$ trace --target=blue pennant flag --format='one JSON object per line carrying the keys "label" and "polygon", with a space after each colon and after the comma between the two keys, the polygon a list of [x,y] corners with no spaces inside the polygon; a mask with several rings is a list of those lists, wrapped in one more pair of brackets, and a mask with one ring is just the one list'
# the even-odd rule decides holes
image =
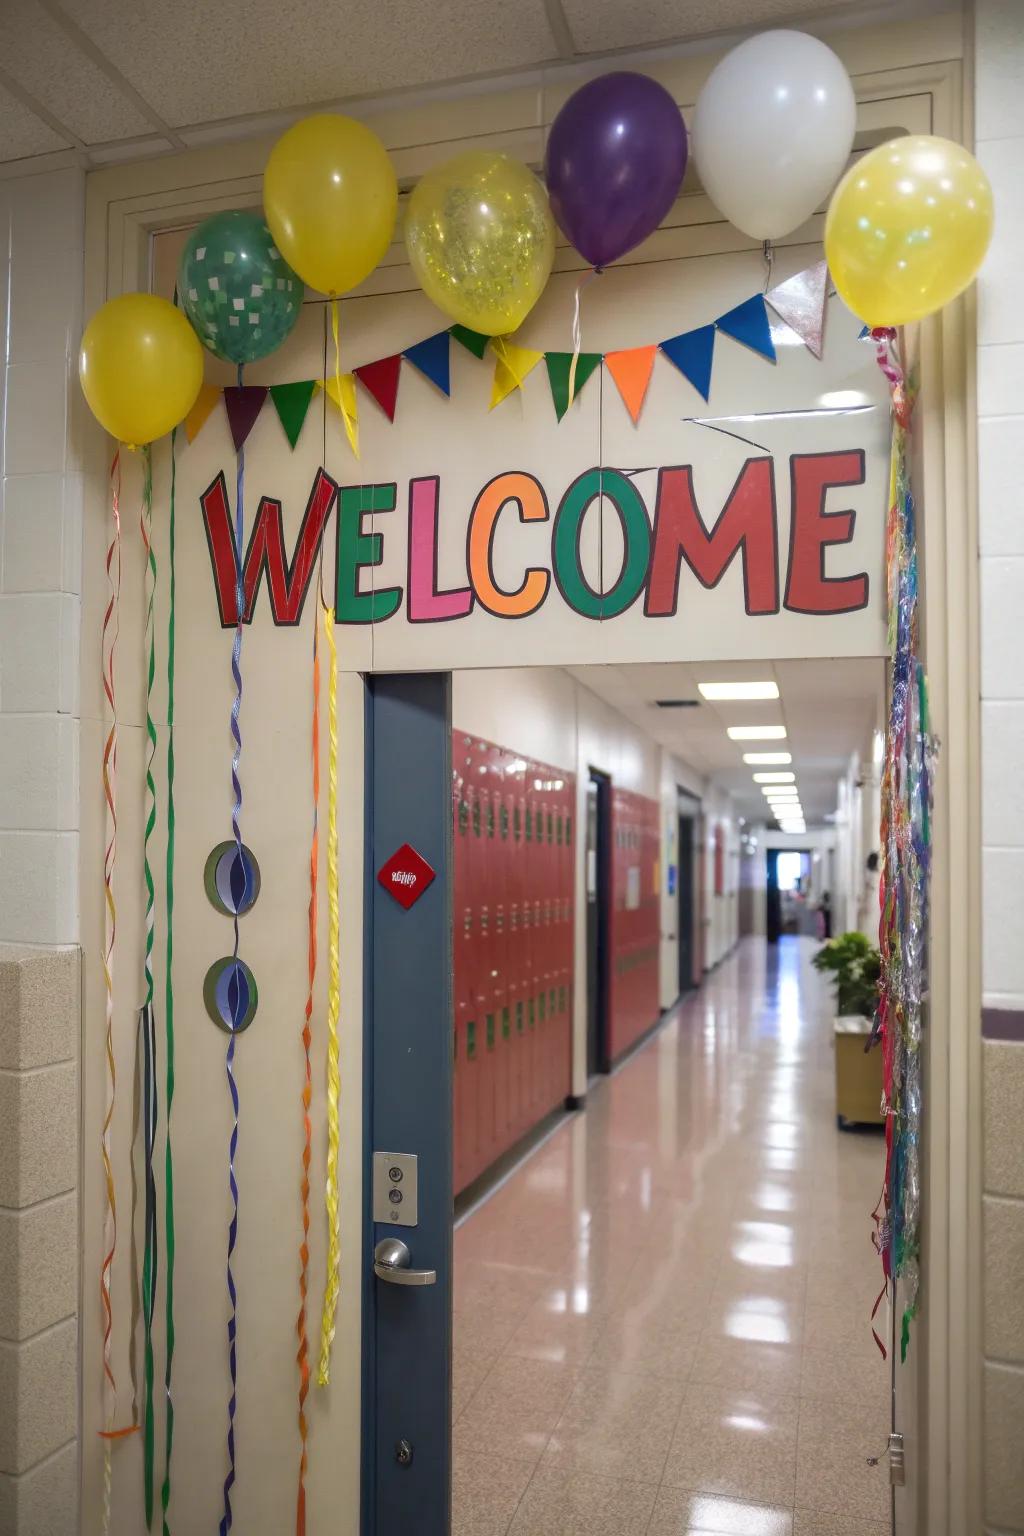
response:
{"label": "blue pennant flag", "polygon": [[706,402],[709,397],[715,336],[715,325],[711,324],[678,335],[660,343],[660,348],[674,365],[681,371]]}
{"label": "blue pennant flag", "polygon": [[857,339],[860,340],[870,338],[870,328],[865,324],[860,331]]}
{"label": "blue pennant flag", "polygon": [[446,329],[404,350],[402,355],[410,362],[427,378],[440,389],[445,396],[450,396],[449,333]]}
{"label": "blue pennant flag", "polygon": [[715,323],[718,329],[773,362],[776,357],[763,295],[756,294],[718,318]]}

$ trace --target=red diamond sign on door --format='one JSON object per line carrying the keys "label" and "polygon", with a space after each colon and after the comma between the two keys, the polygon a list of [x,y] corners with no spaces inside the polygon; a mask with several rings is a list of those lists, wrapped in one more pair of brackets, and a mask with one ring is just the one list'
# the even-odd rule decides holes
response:
{"label": "red diamond sign on door", "polygon": [[435,871],[412,846],[407,843],[401,846],[384,864],[378,872],[377,880],[403,908],[407,909],[414,905],[435,878]]}

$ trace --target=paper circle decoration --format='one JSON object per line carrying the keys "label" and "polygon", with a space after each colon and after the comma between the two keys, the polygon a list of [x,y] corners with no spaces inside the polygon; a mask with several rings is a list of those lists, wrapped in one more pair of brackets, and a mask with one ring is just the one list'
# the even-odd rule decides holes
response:
{"label": "paper circle decoration", "polygon": [[251,850],[243,843],[240,850],[234,840],[228,840],[217,845],[208,856],[204,870],[204,885],[211,904],[222,914],[229,916],[243,915],[253,907],[260,893],[261,881],[259,866]]}
{"label": "paper circle decoration", "polygon": [[258,989],[251,971],[242,960],[229,956],[217,961],[210,967],[205,977],[203,990],[206,1009],[212,1020],[227,1033],[238,1034],[249,1028],[258,1006]]}

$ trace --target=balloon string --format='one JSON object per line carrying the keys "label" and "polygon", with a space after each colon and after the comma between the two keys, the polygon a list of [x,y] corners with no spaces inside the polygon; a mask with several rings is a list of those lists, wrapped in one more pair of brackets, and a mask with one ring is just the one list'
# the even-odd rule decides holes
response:
{"label": "balloon string", "polygon": [[328,1221],[328,1245],[326,1279],[322,1313],[318,1385],[329,1385],[331,1351],[336,1329],[336,1315],[340,1286],[340,1222],[338,1176],[339,1154],[339,1101],[340,931],[338,850],[338,739],[337,716],[337,653],[334,611],[329,605],[323,604],[324,626],[328,649],[328,836],[327,843],[328,953],[327,1152],[325,1198]]}
{"label": "balloon string", "polygon": [[118,635],[121,576],[120,476],[120,447],[114,453],[110,470],[112,527],[105,563],[109,594],[102,624],[101,669],[103,692],[111,720],[102,755],[102,779],[105,807],[103,968],[105,991],[105,1045],[107,1086],[104,1118],[101,1131],[101,1157],[105,1190],[104,1251],[100,1269],[100,1297],[103,1326],[102,1358],[103,1364],[102,1387],[104,1406],[102,1500],[102,1536],[109,1536],[111,1521],[112,1466],[111,1442],[134,1432],[138,1428],[135,1418],[129,1427],[115,1428],[117,1413],[117,1386],[111,1359],[112,1320],[111,1277],[117,1242],[116,1190],[111,1159],[111,1129],[116,1103],[116,1070],[113,1044],[114,962],[116,931],[116,909],[113,886],[116,858],[116,797],[117,719],[115,679],[115,654]]}
{"label": "balloon string", "polygon": [[171,433],[171,472],[169,518],[169,604],[167,642],[167,751],[165,1033],[166,1065],[165,1114],[165,1322],[166,1348],[164,1380],[166,1403],[164,1474],[161,1490],[163,1536],[170,1536],[168,1513],[171,1487],[170,1472],[173,1443],[174,1415],[171,1385],[175,1341],[174,1318],[174,1269],[175,1247],[173,1169],[171,1135],[171,1110],[174,1093],[173,952],[174,865],[175,859],[174,758],[175,604],[176,589],[175,552],[176,427]]}
{"label": "balloon string", "polygon": [[774,263],[774,249],[770,239],[765,239],[762,243],[762,257],[765,267],[765,276],[763,292],[766,295],[771,285]]}
{"label": "balloon string", "polygon": [[143,1048],[144,1075],[143,1086],[144,1102],[145,1240],[142,1283],[145,1394],[143,1426],[144,1444],[143,1467],[146,1526],[151,1525],[153,1505],[154,1420],[153,1411],[154,1363],[152,1328],[156,1297],[157,1273],[156,1195],[153,1165],[157,1119],[157,1099],[155,1079],[155,1056],[154,987],[152,961],[155,931],[155,885],[150,859],[150,844],[156,825],[156,793],[153,765],[158,741],[151,707],[155,676],[155,594],[157,568],[152,539],[153,488],[151,447],[143,446],[143,499],[139,525],[145,554],[145,606],[144,663],[146,670],[146,728],[144,860],[144,879],[146,894],[144,966],[144,996],[140,1018]]}
{"label": "balloon string", "polygon": [[600,269],[595,267],[578,281],[575,291],[572,327],[572,339],[573,351],[569,371],[568,386],[567,409],[572,405],[575,395],[577,369],[582,343],[581,302],[583,288],[594,278],[600,275]]}
{"label": "balloon string", "polygon": [[308,1236],[310,1223],[309,1206],[312,1126],[310,1114],[312,1079],[311,1056],[311,1025],[317,962],[318,883],[318,822],[320,785],[319,750],[320,665],[319,660],[319,615],[315,606],[312,669],[312,719],[311,742],[313,811],[309,871],[310,878],[308,916],[308,988],[302,1033],[305,1073],[302,1091],[304,1141],[303,1145],[301,1190],[303,1235],[300,1245],[300,1305],[296,1327],[298,1340],[297,1363],[299,1368],[298,1421],[300,1440],[300,1455],[296,1518],[296,1536],[304,1536],[306,1519],[307,1424],[305,1406],[310,1380],[306,1319],[309,1264]]}
{"label": "balloon string", "polygon": [[331,321],[334,349],[336,400],[342,416],[349,444],[355,457],[359,459],[359,451],[356,419],[352,413],[342,386],[340,363],[340,326],[338,300],[335,295],[331,295]]}
{"label": "balloon string", "polygon": [[[230,1310],[228,1325],[228,1349],[230,1382],[227,1437],[228,1469],[223,1487],[224,1508],[219,1528],[221,1536],[227,1536],[234,1522],[230,1496],[236,1477],[234,1425],[237,1401],[237,1291],[231,1265],[237,1241],[239,1198],[235,1167],[239,1127],[239,1097],[234,1071],[236,1030],[244,1014],[242,989],[238,984],[239,921],[237,901],[233,909],[232,1000],[232,1017],[225,1063],[225,1068],[232,1108],[232,1123],[229,1142],[229,1191],[232,1204],[228,1233],[226,1276]],[[240,825],[242,792],[239,769],[242,746],[240,715],[242,696],[241,652],[245,611],[244,542],[244,443],[236,455],[235,556],[236,566],[236,626],[232,649],[231,670],[236,692],[231,706],[230,725],[233,747],[231,764],[232,813],[231,818],[237,871],[245,870]],[[243,388],[243,369],[238,368],[238,387]]]}

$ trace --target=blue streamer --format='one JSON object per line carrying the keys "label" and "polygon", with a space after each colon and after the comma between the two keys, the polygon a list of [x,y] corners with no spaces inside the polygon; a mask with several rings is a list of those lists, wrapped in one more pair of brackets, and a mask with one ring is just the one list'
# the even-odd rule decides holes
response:
{"label": "blue streamer", "polygon": [[[219,1526],[220,1536],[227,1536],[233,1522],[231,1491],[236,1479],[236,1468],[234,1428],[237,1400],[237,1292],[232,1269],[232,1261],[237,1241],[239,1198],[234,1165],[238,1142],[239,1118],[239,1097],[234,1071],[236,1030],[245,1012],[242,990],[238,983],[239,916],[236,904],[233,916],[233,960],[235,964],[229,989],[232,1023],[226,1055],[226,1075],[232,1103],[233,1121],[229,1146],[229,1187],[232,1204],[227,1250],[227,1286],[231,1310],[228,1325],[230,1387],[227,1439],[228,1469],[223,1488],[224,1510]],[[242,793],[239,768],[242,746],[240,715],[242,696],[241,650],[245,605],[244,575],[244,445],[236,451],[237,470],[235,520],[236,588],[236,627],[232,650],[231,670],[235,688],[230,725],[233,747],[231,770],[232,802],[232,830],[236,848],[236,860],[241,864],[243,859],[240,820]],[[242,370],[239,366],[237,383],[242,387]]]}

